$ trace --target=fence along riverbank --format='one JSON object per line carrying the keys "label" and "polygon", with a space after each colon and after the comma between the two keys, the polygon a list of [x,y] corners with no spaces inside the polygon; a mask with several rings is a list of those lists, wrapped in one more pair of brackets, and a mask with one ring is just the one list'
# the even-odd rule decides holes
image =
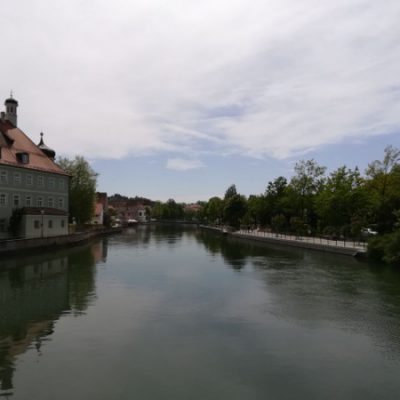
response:
{"label": "fence along riverbank", "polygon": [[201,228],[215,231],[230,236],[244,239],[278,244],[301,248],[351,256],[356,257],[366,257],[366,244],[362,242],[341,240],[333,240],[317,237],[300,236],[269,232],[257,230],[241,230],[230,232],[221,227],[201,225]]}

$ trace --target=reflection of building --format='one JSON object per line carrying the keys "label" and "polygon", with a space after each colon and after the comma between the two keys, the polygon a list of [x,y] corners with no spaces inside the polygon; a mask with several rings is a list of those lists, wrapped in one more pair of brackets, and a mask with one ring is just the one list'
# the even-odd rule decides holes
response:
{"label": "reflection of building", "polygon": [[17,267],[9,269],[0,274],[0,389],[5,390],[12,389],[12,378],[14,370],[13,361],[18,355],[24,353],[34,342],[39,351],[42,338],[52,331],[53,321],[58,318],[63,311],[69,309],[68,277],[67,273],[68,261],[67,257],[62,257],[28,265],[24,268]]}
{"label": "reflection of building", "polygon": [[43,351],[44,337],[53,333],[54,321],[58,319],[66,312],[72,312],[77,315],[81,314],[95,297],[95,262],[105,260],[107,249],[107,241],[100,241],[91,246],[77,247],[51,255],[32,254],[22,257],[12,257],[0,259],[0,397],[12,389],[16,358],[27,351]]}
{"label": "reflection of building", "polygon": [[13,234],[24,237],[34,237],[62,235],[68,233],[68,217],[67,212],[68,208],[69,176],[54,162],[55,152],[44,144],[42,137],[38,145],[34,144],[17,125],[17,112],[18,102],[11,97],[5,101],[6,112],[1,113],[0,126],[0,238],[7,237],[10,219],[15,209],[19,209],[22,222]]}

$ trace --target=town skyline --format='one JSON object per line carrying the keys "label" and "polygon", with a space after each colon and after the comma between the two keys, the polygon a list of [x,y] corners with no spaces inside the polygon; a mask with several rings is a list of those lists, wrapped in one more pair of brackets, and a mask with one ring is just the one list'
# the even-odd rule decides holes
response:
{"label": "town skyline", "polygon": [[362,173],[370,161],[382,159],[385,146],[400,147],[399,56],[397,15],[400,11],[398,1],[387,1],[384,8],[375,2],[362,0],[350,3],[337,0],[325,5],[315,1],[256,1],[250,6],[241,0],[197,3],[173,1],[166,5],[158,1],[115,2],[112,7],[107,1],[86,2],[73,1],[54,3],[44,0],[35,5],[25,0],[3,6],[5,20],[1,28],[4,52],[11,55],[0,67],[3,78],[0,87],[3,98],[9,97],[11,89],[19,104],[19,127],[38,144],[42,130],[47,144],[61,156],[84,155],[99,174],[97,190],[164,201],[171,197],[178,201],[191,202],[221,195],[229,185],[234,184],[245,195],[263,193],[268,182],[280,175],[290,178],[296,161],[312,158],[332,171],[344,164],[351,168],[358,166]]}

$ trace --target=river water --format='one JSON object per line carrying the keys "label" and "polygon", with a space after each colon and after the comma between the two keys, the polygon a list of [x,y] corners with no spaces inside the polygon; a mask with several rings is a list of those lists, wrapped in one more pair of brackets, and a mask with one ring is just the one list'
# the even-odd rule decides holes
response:
{"label": "river water", "polygon": [[240,241],[193,229],[154,226],[141,227],[79,247],[0,259],[0,397],[12,399],[47,400],[183,399],[187,400],[320,399],[400,399],[400,272],[392,268],[370,265],[350,258],[297,249],[281,248]]}

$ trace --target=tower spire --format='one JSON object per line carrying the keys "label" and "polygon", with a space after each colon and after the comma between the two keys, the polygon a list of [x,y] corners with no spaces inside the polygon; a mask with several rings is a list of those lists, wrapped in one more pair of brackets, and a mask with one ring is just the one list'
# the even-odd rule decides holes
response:
{"label": "tower spire", "polygon": [[17,124],[17,111],[18,103],[13,97],[13,92],[11,89],[10,98],[6,99],[4,105],[5,103],[6,109],[6,116],[5,114],[6,119],[10,121],[16,128]]}

